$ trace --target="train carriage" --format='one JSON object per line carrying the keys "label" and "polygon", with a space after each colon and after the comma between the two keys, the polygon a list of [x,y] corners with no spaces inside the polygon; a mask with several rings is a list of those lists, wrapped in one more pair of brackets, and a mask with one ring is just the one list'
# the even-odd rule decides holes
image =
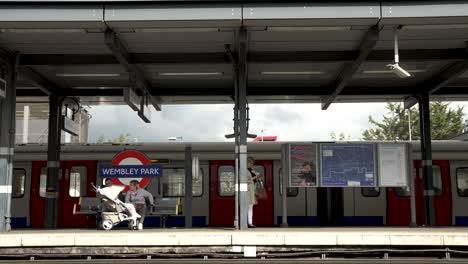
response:
{"label": "train carriage", "polygon": [[[281,145],[285,142],[251,142],[248,148],[249,154],[257,159],[256,168],[264,177],[268,198],[254,207],[254,225],[259,226],[276,226],[281,224],[282,195],[287,195],[288,213],[288,223],[292,226],[327,226],[332,225],[355,226],[406,226],[410,224],[410,196],[409,188],[400,187],[384,188],[373,187],[363,188],[324,188],[320,187],[302,188],[288,188],[286,194],[282,193]],[[60,228],[73,228],[94,227],[95,223],[92,217],[73,214],[73,206],[81,197],[95,196],[90,184],[101,184],[103,180],[97,173],[99,165],[109,165],[114,155],[123,150],[130,149],[140,150],[165,169],[162,177],[152,179],[147,188],[154,196],[165,197],[183,197],[185,193],[185,175],[184,164],[185,144],[177,142],[166,143],[144,143],[124,145],[66,145],[62,147],[59,179],[58,224]],[[198,227],[209,226],[231,227],[234,222],[234,166],[233,155],[234,145],[230,143],[192,143],[193,156],[197,156],[200,162],[199,173],[194,173],[193,184],[193,225]],[[468,172],[468,143],[459,141],[433,141],[433,157],[435,226],[468,225]],[[16,145],[12,197],[12,228],[39,228],[44,226],[47,164],[46,159],[46,145]],[[424,193],[421,169],[419,142],[411,142],[413,171],[416,196],[417,221],[420,225],[424,222]],[[184,226],[184,215],[171,217],[167,221],[167,226]],[[160,221],[159,217],[146,217],[145,226],[159,226]]]}

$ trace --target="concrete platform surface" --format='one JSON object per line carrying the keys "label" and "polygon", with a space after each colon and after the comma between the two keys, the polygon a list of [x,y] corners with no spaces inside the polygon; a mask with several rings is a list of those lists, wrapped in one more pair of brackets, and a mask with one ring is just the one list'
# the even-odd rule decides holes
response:
{"label": "concrete platform surface", "polygon": [[385,227],[379,228],[372,227],[366,228],[258,228],[241,231],[230,229],[205,228],[201,229],[151,229],[139,231],[121,230],[109,230],[111,231],[82,229],[38,230],[17,230],[0,234],[0,248],[15,247],[81,247],[104,246],[367,246],[468,246],[468,228],[389,228]]}

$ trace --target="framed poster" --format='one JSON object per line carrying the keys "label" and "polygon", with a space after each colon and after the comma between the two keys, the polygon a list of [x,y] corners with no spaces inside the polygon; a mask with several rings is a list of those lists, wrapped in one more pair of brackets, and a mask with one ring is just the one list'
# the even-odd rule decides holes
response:
{"label": "framed poster", "polygon": [[378,143],[378,169],[381,187],[401,187],[408,186],[409,170],[410,170],[409,165],[409,148],[408,144],[404,143]]}
{"label": "framed poster", "polygon": [[331,144],[322,144],[320,153],[321,161],[321,186],[326,187],[375,187],[376,185],[375,144],[338,144],[335,143]]}
{"label": "framed poster", "polygon": [[289,181],[290,187],[318,187],[318,167],[317,144],[309,143],[295,143],[290,145],[290,159],[289,163],[290,173],[290,177]]}

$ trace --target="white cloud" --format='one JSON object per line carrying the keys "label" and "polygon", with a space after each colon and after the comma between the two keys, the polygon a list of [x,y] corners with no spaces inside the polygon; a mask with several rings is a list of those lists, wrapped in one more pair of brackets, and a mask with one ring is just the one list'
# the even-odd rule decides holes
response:
{"label": "white cloud", "polygon": [[[101,135],[111,138],[128,133],[139,141],[167,141],[167,137],[182,136],[187,141],[225,141],[224,135],[232,133],[233,129],[233,105],[165,105],[162,112],[153,112],[150,125],[145,123],[127,106],[94,106],[89,110],[92,117],[90,124],[90,141],[94,142]],[[260,135],[262,129],[265,130],[264,135],[276,135],[281,140],[314,140],[321,141],[330,140],[330,134],[333,130],[336,134],[343,132],[353,140],[359,140],[363,130],[369,127],[368,116],[380,119],[385,112],[385,103],[339,103],[330,105],[328,110],[322,111],[319,104],[260,104],[250,105],[250,127],[249,132]],[[465,113],[468,113],[468,103],[462,102],[452,103],[452,107],[465,106]]]}

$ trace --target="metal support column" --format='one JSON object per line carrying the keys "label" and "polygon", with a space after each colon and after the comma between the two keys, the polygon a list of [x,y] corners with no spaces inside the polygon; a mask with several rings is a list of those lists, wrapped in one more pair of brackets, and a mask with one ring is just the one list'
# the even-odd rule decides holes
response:
{"label": "metal support column", "polygon": [[418,97],[420,119],[421,143],[422,165],[422,172],[424,184],[425,217],[426,226],[430,226],[435,223],[434,218],[434,193],[432,163],[431,129],[430,128],[430,113],[429,96],[426,92]]}
{"label": "metal support column", "polygon": [[7,81],[6,93],[6,97],[0,100],[0,232],[11,231],[11,197],[12,189],[13,167],[13,159],[14,149],[16,118],[15,112],[16,106],[16,75],[18,55],[10,61],[10,65],[6,65],[3,69],[4,74],[2,77]]}
{"label": "metal support column", "polygon": [[234,79],[235,95],[234,118],[234,124],[235,146],[235,213],[234,226],[237,231],[240,228],[239,223],[239,189],[240,183],[239,178],[239,124],[238,120],[239,115],[238,84],[238,71],[237,66],[234,70],[235,77]]}
{"label": "metal support column", "polygon": [[58,203],[60,163],[61,133],[61,125],[60,127],[61,119],[61,109],[60,100],[57,95],[52,93],[49,97],[49,112],[48,135],[48,153],[47,172],[46,195],[45,224],[45,228],[57,228],[58,207]]}
{"label": "metal support column", "polygon": [[282,201],[282,220],[281,227],[288,227],[287,216],[287,203],[288,183],[290,168],[289,160],[291,159],[289,158],[290,152],[290,145],[283,145],[282,148]]}
{"label": "metal support column", "polygon": [[188,228],[192,228],[192,190],[193,182],[192,161],[192,146],[188,144],[185,148],[185,205],[184,203],[185,227]]}
{"label": "metal support column", "polygon": [[[416,188],[415,184],[417,177],[412,171],[413,170],[408,168],[409,181],[410,195],[410,204],[411,220],[410,227],[416,227],[418,226],[417,222],[416,211]],[[411,157],[411,150],[408,150],[408,155]],[[410,163],[412,160],[410,157]],[[412,165],[408,166],[412,168]]]}
{"label": "metal support column", "polygon": [[247,167],[247,53],[248,31],[243,27],[241,27],[239,33],[239,57],[238,80],[238,99],[239,113],[238,117],[239,135],[238,147],[239,153],[239,183],[240,181],[239,190],[240,194],[239,207],[239,226],[240,230],[244,230],[248,228],[247,218],[248,216],[248,207],[249,203],[248,198]]}

